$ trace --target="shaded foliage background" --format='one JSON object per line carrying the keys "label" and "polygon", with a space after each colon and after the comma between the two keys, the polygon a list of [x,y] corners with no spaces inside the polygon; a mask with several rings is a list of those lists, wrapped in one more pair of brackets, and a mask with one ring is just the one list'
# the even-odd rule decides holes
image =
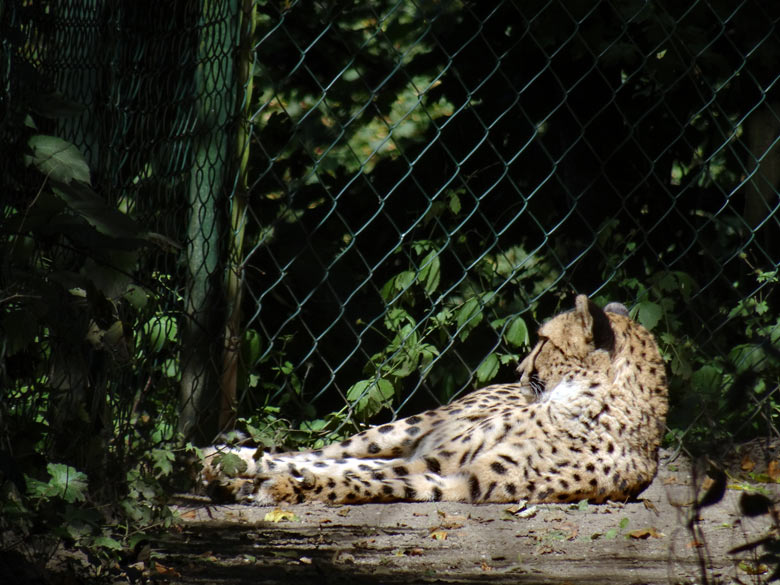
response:
{"label": "shaded foliage background", "polygon": [[30,533],[41,517],[63,528],[66,540],[112,551],[142,536],[137,527],[171,522],[164,505],[171,491],[184,485],[173,463],[223,431],[239,428],[256,444],[295,447],[339,438],[368,421],[379,422],[441,403],[482,384],[514,380],[513,366],[532,341],[536,323],[570,305],[574,291],[628,303],[634,316],[657,335],[671,374],[670,442],[684,440],[689,448],[776,434],[780,372],[777,282],[780,111],[776,94],[780,7],[769,0],[658,1],[346,2],[285,3],[237,1],[152,3],[10,2],[0,9],[2,60],[2,200],[0,474],[5,521]]}

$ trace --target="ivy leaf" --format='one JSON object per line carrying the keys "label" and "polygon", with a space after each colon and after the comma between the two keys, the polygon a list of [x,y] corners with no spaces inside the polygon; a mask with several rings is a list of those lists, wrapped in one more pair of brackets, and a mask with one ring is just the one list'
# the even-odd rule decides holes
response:
{"label": "ivy leaf", "polygon": [[166,476],[170,474],[173,470],[173,464],[175,457],[171,451],[163,449],[152,449],[150,455],[153,461],[153,466],[161,475]]}
{"label": "ivy leaf", "polygon": [[47,465],[47,469],[51,477],[49,481],[49,485],[52,490],[52,494],[57,496],[69,503],[73,503],[77,501],[85,501],[86,497],[86,491],[88,486],[86,474],[78,471],[74,468],[63,464],[57,464],[51,463]]}

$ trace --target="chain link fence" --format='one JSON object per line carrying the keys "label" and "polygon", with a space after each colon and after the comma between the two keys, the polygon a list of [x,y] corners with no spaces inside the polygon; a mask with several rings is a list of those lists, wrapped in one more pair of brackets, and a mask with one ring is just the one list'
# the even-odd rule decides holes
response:
{"label": "chain link fence", "polygon": [[780,108],[777,95],[780,5],[767,1],[614,1],[253,3],[247,2],[8,2],[2,10],[3,154],[2,372],[3,451],[26,455],[19,437],[34,430],[30,454],[44,441],[64,461],[110,475],[109,455],[95,461],[94,452],[132,451],[132,442],[173,440],[178,432],[203,443],[236,426],[260,444],[308,445],[452,399],[475,387],[514,379],[515,362],[529,348],[537,323],[571,305],[576,290],[601,302],[621,300],[656,334],[669,366],[672,386],[671,440],[697,441],[776,435],[780,368],[777,285]]}

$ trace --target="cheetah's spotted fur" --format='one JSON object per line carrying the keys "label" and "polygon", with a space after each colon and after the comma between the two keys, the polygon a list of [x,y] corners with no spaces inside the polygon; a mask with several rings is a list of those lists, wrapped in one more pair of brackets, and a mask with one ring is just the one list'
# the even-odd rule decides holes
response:
{"label": "cheetah's spotted fur", "polygon": [[630,319],[624,305],[612,303],[603,311],[581,294],[573,310],[556,316],[539,329],[539,342],[518,367],[519,383],[490,385],[446,406],[364,431],[344,441],[313,451],[271,455],[246,448],[234,449],[249,465],[241,477],[229,478],[220,473],[219,448],[211,448],[203,477],[212,494],[228,494],[229,499],[264,504],[318,500],[335,503],[444,500],[478,502],[503,502],[521,500],[548,502],[624,500],[636,496],[652,481],[657,469],[657,454],[667,410],[667,388],[664,364],[651,333]]}

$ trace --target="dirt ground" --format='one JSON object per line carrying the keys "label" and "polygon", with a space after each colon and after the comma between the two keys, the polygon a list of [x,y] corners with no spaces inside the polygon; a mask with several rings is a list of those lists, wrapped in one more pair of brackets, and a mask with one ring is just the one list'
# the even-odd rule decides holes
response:
{"label": "dirt ground", "polygon": [[[454,503],[410,503],[330,507],[319,504],[274,507],[212,506],[196,500],[184,501],[178,508],[184,520],[180,528],[152,546],[155,579],[171,583],[258,584],[439,583],[610,583],[619,584],[668,583],[755,583],[767,578],[773,569],[755,562],[756,551],[730,555],[729,550],[767,535],[771,527],[770,517],[742,518],[737,505],[746,485],[730,478],[726,495],[718,504],[702,509],[698,538],[688,527],[694,490],[706,478],[692,473],[690,465],[666,452],[658,476],[636,503],[597,505],[474,505]],[[753,484],[776,498],[778,484]]]}

